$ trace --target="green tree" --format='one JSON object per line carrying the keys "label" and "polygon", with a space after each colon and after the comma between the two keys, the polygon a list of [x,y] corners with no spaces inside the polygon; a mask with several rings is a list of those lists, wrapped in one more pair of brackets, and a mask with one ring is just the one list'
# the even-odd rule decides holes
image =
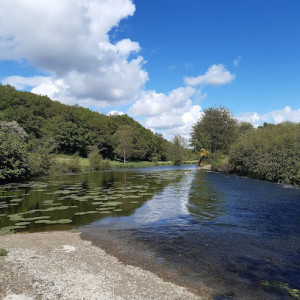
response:
{"label": "green tree", "polygon": [[285,183],[300,184],[300,123],[297,124],[287,122],[276,125],[268,125],[249,132],[243,135],[232,145],[230,153],[229,165],[231,172],[252,177],[258,179]]}
{"label": "green tree", "polygon": [[79,127],[76,123],[69,121],[64,120],[62,117],[56,117],[51,119],[43,130],[45,134],[54,139],[58,146],[58,151],[67,154],[74,154],[77,152],[82,156],[86,157],[90,143],[90,137],[88,131],[83,127]]}
{"label": "green tree", "polygon": [[181,165],[181,164],[184,159],[186,151],[186,143],[185,139],[181,136],[179,135],[175,135],[169,147],[169,156],[170,160],[174,162],[174,165]]}
{"label": "green tree", "polygon": [[221,151],[225,153],[229,151],[230,146],[235,140],[237,136],[237,120],[233,117],[231,112],[226,107],[221,106],[217,107],[212,107],[204,110],[204,114],[197,123],[193,126],[191,134],[191,146],[198,152],[202,147],[213,152]]}
{"label": "green tree", "polygon": [[26,179],[29,175],[29,171],[28,154],[26,146],[23,141],[18,138],[17,135],[0,131],[0,182],[22,180]]}
{"label": "green tree", "polygon": [[89,161],[90,165],[90,169],[93,171],[97,171],[102,169],[101,168],[102,157],[97,146],[95,145],[91,147],[90,152],[88,156]]}
{"label": "green tree", "polygon": [[132,127],[128,125],[124,125],[119,129],[116,132],[113,137],[113,139],[115,146],[115,152],[118,156],[122,158],[124,163],[126,163],[126,160],[133,154],[134,150],[134,136]]}
{"label": "green tree", "polygon": [[238,124],[238,136],[240,136],[247,133],[252,131],[255,130],[255,129],[251,123],[246,122],[242,122]]}
{"label": "green tree", "polygon": [[4,133],[12,134],[17,136],[19,140],[23,141],[24,142],[26,140],[27,134],[23,128],[15,121],[9,122],[1,121],[0,124],[0,131],[2,131]]}

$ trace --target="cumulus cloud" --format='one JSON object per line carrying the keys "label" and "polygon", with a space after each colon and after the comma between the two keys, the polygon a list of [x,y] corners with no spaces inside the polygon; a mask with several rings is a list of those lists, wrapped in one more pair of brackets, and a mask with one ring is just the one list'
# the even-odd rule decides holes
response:
{"label": "cumulus cloud", "polygon": [[225,67],[222,63],[217,65],[212,65],[207,71],[204,75],[200,75],[196,77],[185,77],[184,80],[185,84],[192,86],[204,85],[208,85],[219,86],[229,83],[234,80],[235,76],[235,75],[230,73]]}
{"label": "cumulus cloud", "polygon": [[256,127],[260,125],[264,122],[273,123],[277,124],[286,121],[296,122],[300,122],[300,109],[298,109],[292,110],[292,108],[288,106],[287,106],[280,110],[276,110],[263,114],[259,114],[255,112],[241,113],[236,116],[238,120],[252,123]]}
{"label": "cumulus cloud", "polygon": [[140,99],[136,102],[133,105],[129,110],[129,113],[135,116],[154,116],[159,115],[162,113],[177,112],[181,112],[186,110],[186,108],[191,106],[191,102],[190,97],[196,93],[195,89],[191,87],[180,87],[170,92],[168,96],[163,93],[158,93],[155,91],[145,91]]}
{"label": "cumulus cloud", "polygon": [[117,26],[122,19],[134,15],[135,7],[131,0],[54,0],[50,1],[42,0],[2,0],[0,14],[0,60],[14,60],[25,59],[32,65],[47,74],[44,79],[35,77],[27,78],[17,77],[4,79],[3,84],[13,80],[16,86],[20,87],[27,84],[33,86],[33,91],[48,95],[68,104],[77,102],[82,105],[94,105],[98,107],[117,104],[127,103],[134,100],[143,88],[145,83],[148,79],[148,73],[142,68],[145,62],[143,57],[136,55],[140,50],[140,45],[136,42],[126,39],[121,40],[114,44],[110,41],[108,33],[113,27]]}
{"label": "cumulus cloud", "polygon": [[51,78],[43,76],[24,77],[20,76],[10,76],[5,78],[5,83],[16,87],[18,89],[25,89],[29,87],[40,86],[38,85],[46,84],[50,84],[51,80]]}
{"label": "cumulus cloud", "polygon": [[124,115],[124,113],[119,111],[114,110],[107,113],[108,116],[120,115]]}
{"label": "cumulus cloud", "polygon": [[191,97],[197,95],[197,90],[191,87],[180,87],[172,91],[167,95],[163,93],[158,93],[155,91],[145,91],[142,96],[137,102],[133,104],[129,110],[130,115],[145,117],[145,126],[152,129],[154,131],[161,131],[166,138],[171,139],[176,134],[180,134],[187,138],[189,137],[189,133],[192,126],[200,117],[202,109],[199,105],[193,105]]}

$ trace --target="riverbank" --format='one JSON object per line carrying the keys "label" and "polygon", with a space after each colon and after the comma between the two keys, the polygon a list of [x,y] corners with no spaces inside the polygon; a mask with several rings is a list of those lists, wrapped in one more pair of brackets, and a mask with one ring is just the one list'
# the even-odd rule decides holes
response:
{"label": "riverbank", "polygon": [[[211,299],[208,291],[201,297],[184,288],[167,281],[149,271],[143,270],[142,268],[121,263],[118,259],[86,240],[82,240],[79,233],[65,232],[54,232],[4,235],[0,236],[0,246],[8,251],[7,256],[0,257],[0,299],[7,299],[103,299],[107,300],[112,299]],[[8,298],[18,294],[21,298]]]}
{"label": "riverbank", "polygon": [[[165,166],[170,166],[174,165],[174,161],[130,161],[125,163],[121,161],[111,160],[100,160],[99,167],[103,169],[119,169],[142,168],[146,167]],[[69,164],[73,166],[74,164],[78,164],[75,169],[79,172],[84,172],[91,171],[92,167],[88,158],[79,157],[68,155],[55,155],[54,158],[56,166],[57,172],[64,171],[64,166]],[[183,161],[181,165],[190,164],[196,164],[199,162],[196,160],[192,161]]]}

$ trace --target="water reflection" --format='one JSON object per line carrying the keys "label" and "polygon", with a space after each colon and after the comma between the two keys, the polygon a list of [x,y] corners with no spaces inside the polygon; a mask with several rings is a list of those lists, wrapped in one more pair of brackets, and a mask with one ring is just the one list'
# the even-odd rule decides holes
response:
{"label": "water reflection", "polygon": [[190,213],[189,208],[189,201],[191,193],[191,187],[198,175],[198,170],[193,170],[187,174],[181,172],[181,180],[177,182],[172,182],[167,185],[160,191],[154,194],[152,198],[146,202],[141,208],[136,209],[134,213],[127,217],[111,218],[106,218],[93,224],[95,226],[108,226],[112,228],[121,228],[132,228],[144,226],[172,225],[187,224],[187,217]]}
{"label": "water reflection", "polygon": [[207,180],[207,172],[201,171],[196,172],[191,185],[192,186],[189,193],[189,201],[188,208],[189,212],[195,221],[203,222],[208,221],[212,221],[216,219],[223,214],[225,214],[225,209],[226,205],[224,200],[224,196],[221,192],[214,188],[210,181]]}
{"label": "water reflection", "polygon": [[[186,202],[188,193],[175,187],[184,175],[184,171],[179,168],[157,168],[150,170],[116,171],[87,173],[83,174],[57,177],[47,180],[34,181],[23,184],[11,184],[0,187],[0,232],[27,230],[28,231],[45,229],[52,230],[88,224],[106,217],[130,216],[135,210],[154,197],[156,201],[149,203],[149,208],[153,213],[146,217],[149,221],[154,218],[161,219],[167,211],[164,207],[160,210],[159,203],[163,203],[167,206],[167,201],[162,200],[173,188],[182,195]],[[146,218],[141,213],[137,220]],[[162,192],[169,185],[169,190]],[[181,210],[186,209],[184,204]]]}

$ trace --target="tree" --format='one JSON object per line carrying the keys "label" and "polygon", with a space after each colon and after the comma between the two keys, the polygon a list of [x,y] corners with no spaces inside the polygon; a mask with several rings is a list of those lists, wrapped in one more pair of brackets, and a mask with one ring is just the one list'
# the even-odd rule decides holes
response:
{"label": "tree", "polygon": [[182,162],[184,158],[185,154],[185,149],[186,143],[185,139],[181,136],[179,135],[175,135],[173,139],[169,148],[169,154],[170,158],[174,163],[174,165],[180,165]]}
{"label": "tree", "polygon": [[23,141],[19,139],[17,135],[0,131],[0,182],[19,180],[27,179],[29,175],[28,153],[26,146]]}
{"label": "tree", "polygon": [[194,148],[195,151],[199,152],[201,148],[203,148],[212,152],[222,151],[223,152],[228,152],[231,144],[234,142],[237,136],[237,121],[232,115],[230,111],[226,107],[221,106],[217,107],[212,107],[204,110],[204,114],[197,123],[193,126],[191,134],[191,144]]}
{"label": "tree", "polygon": [[122,158],[124,163],[126,163],[126,160],[133,154],[134,148],[134,144],[133,142],[134,138],[133,131],[132,127],[128,125],[124,125],[119,129],[116,132],[113,137],[114,142],[115,146],[115,151],[118,156]]}
{"label": "tree", "polygon": [[2,131],[4,133],[12,134],[16,136],[17,136],[18,139],[24,142],[27,136],[27,134],[23,128],[15,121],[9,122],[1,121],[0,124],[0,131]]}
{"label": "tree", "polygon": [[240,122],[242,123],[238,124],[238,136],[240,136],[249,132],[255,130],[255,129],[251,123],[245,122]]}
{"label": "tree", "polygon": [[102,157],[96,144],[90,148],[90,152],[88,156],[89,161],[90,165],[90,169],[93,171],[97,171],[101,170],[101,167]]}

